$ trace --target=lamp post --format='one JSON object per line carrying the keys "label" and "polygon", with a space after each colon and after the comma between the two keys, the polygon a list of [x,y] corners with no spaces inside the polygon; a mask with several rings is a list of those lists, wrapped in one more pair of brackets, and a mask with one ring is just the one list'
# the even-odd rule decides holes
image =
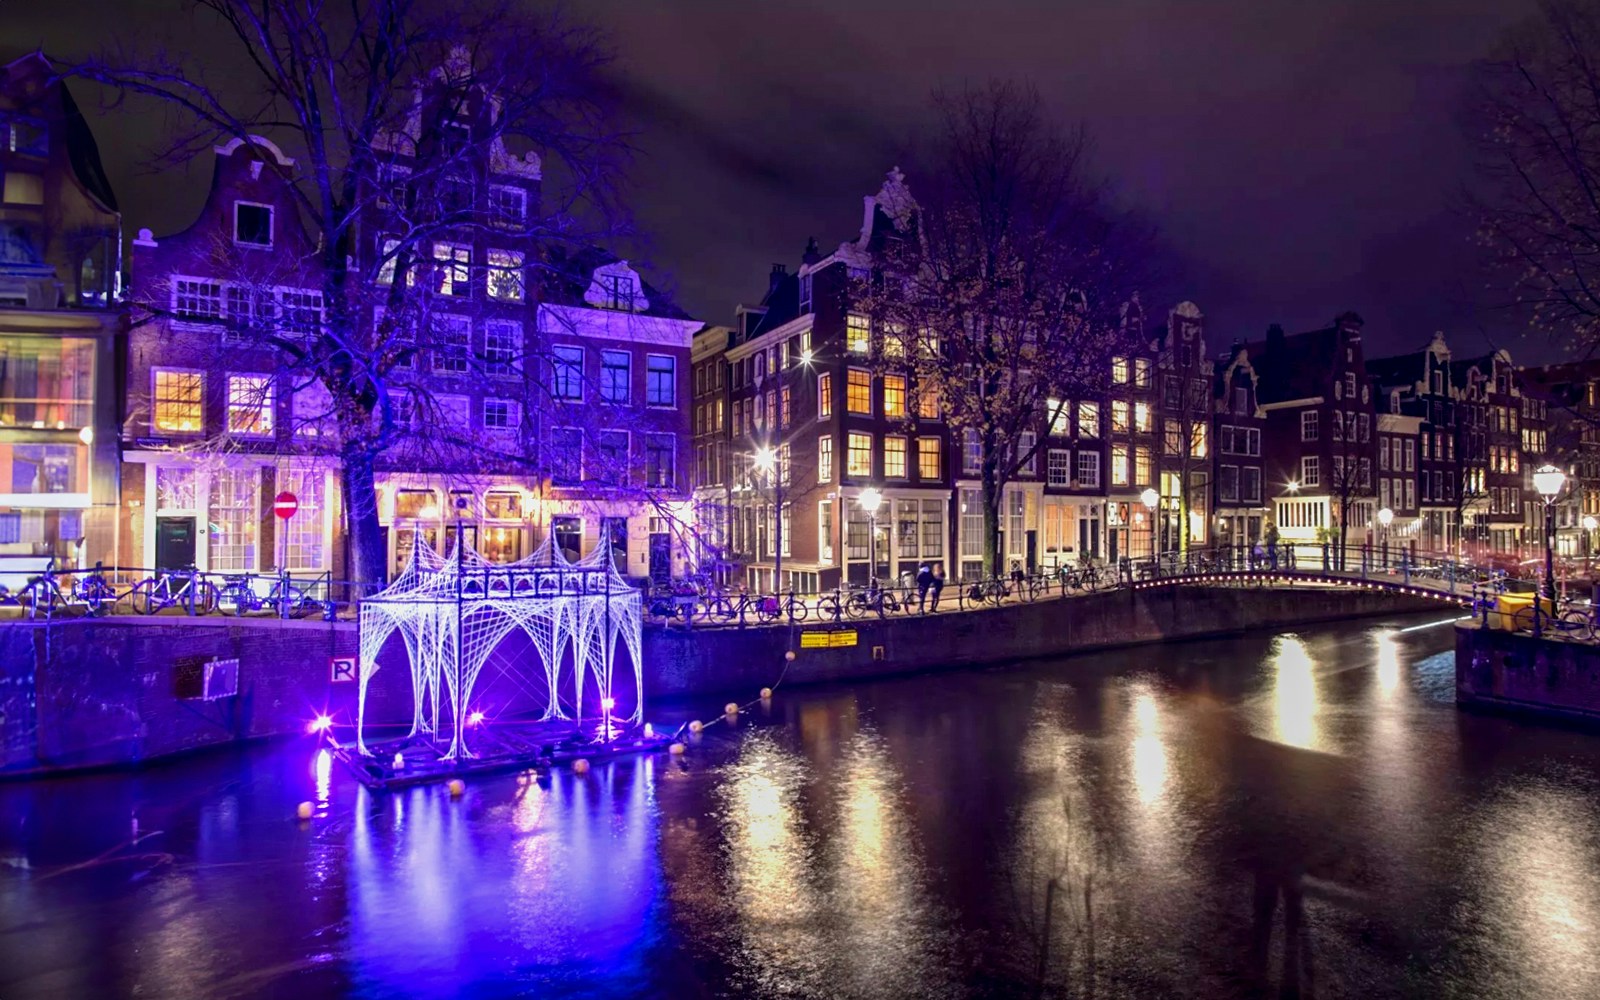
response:
{"label": "lamp post", "polygon": [[755,472],[765,476],[773,494],[774,504],[773,527],[774,574],[773,579],[773,593],[781,595],[782,529],[782,505],[777,465],[777,454],[771,446],[762,445],[752,454],[752,467]]}
{"label": "lamp post", "polygon": [[1600,522],[1594,515],[1584,515],[1580,523],[1583,529],[1583,550],[1586,573],[1592,573],[1592,563],[1591,559],[1592,549],[1592,541],[1591,537],[1596,528],[1600,526]]}
{"label": "lamp post", "polygon": [[1156,547],[1156,529],[1154,517],[1154,513],[1160,499],[1159,495],[1154,488],[1146,488],[1140,495],[1141,501],[1146,508],[1149,525],[1151,551],[1152,561],[1157,556]]}
{"label": "lamp post", "polygon": [[1534,471],[1532,478],[1535,489],[1543,500],[1545,509],[1545,551],[1547,595],[1554,601],[1556,592],[1553,563],[1554,541],[1554,502],[1565,485],[1566,474],[1554,465],[1547,464]]}
{"label": "lamp post", "polygon": [[1389,565],[1389,530],[1394,517],[1392,509],[1386,507],[1379,510],[1377,514],[1377,519],[1380,529],[1382,568],[1387,569]]}
{"label": "lamp post", "polygon": [[860,492],[856,503],[869,515],[869,564],[868,581],[870,586],[876,579],[876,514],[883,501],[881,493],[874,488],[868,487]]}

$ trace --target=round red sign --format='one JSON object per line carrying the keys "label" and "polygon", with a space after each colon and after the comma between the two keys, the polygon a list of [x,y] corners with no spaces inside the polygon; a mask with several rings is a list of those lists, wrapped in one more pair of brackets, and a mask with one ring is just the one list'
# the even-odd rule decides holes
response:
{"label": "round red sign", "polygon": [[294,493],[285,491],[276,495],[273,506],[276,516],[286,520],[294,515],[298,509],[298,500]]}

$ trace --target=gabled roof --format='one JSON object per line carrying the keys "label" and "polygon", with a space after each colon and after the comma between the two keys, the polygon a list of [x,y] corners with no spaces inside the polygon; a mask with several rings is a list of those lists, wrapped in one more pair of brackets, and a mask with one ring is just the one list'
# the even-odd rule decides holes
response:
{"label": "gabled roof", "polygon": [[1427,350],[1422,350],[1394,356],[1366,360],[1367,373],[1380,391],[1414,385],[1424,381],[1427,365]]}
{"label": "gabled roof", "polygon": [[55,70],[42,51],[35,51],[13,61],[0,69],[0,79],[9,96],[20,102],[27,99],[27,85],[31,83],[45,88],[45,94],[53,91],[59,101],[64,142],[69,162],[74,174],[85,189],[109,211],[118,212],[116,198],[100,159],[97,145],[88,124],[64,82],[53,80]]}
{"label": "gabled roof", "polygon": [[[573,251],[556,245],[547,251],[546,264],[540,282],[542,301],[553,304],[583,307],[592,307],[586,299],[596,270],[609,265],[628,263],[602,248],[586,247]],[[675,305],[664,292],[649,283],[640,274],[639,283],[648,306],[635,314],[688,321],[694,319]]]}
{"label": "gabled roof", "polygon": [[1340,329],[1336,326],[1299,334],[1280,337],[1270,334],[1266,340],[1245,344],[1258,378],[1258,401],[1264,404],[1320,396],[1328,390],[1328,377],[1334,367],[1340,345]]}

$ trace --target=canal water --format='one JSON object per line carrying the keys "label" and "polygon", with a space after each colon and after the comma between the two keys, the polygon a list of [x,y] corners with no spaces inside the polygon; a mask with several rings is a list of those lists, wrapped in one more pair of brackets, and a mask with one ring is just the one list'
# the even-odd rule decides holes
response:
{"label": "canal water", "polygon": [[[1396,997],[1600,997],[1600,736],[1458,712],[1452,702],[1452,628],[1425,617],[1124,651],[1051,663],[780,693],[768,709],[709,729],[686,757],[628,760],[540,783],[513,776],[475,781],[459,801],[436,789],[369,795],[306,741],[278,742],[118,775],[0,786],[0,998],[431,997]],[[318,803],[311,823],[291,818],[301,800]],[[682,707],[657,714],[664,723],[690,717]]]}

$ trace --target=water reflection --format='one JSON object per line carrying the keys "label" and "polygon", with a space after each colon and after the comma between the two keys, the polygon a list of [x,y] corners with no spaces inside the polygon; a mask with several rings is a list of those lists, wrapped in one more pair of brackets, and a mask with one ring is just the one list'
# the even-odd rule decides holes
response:
{"label": "water reflection", "polygon": [[1313,660],[1305,644],[1299,636],[1283,635],[1275,639],[1269,665],[1273,677],[1272,716],[1272,737],[1278,742],[1305,749],[1322,749],[1318,720],[1318,685]]}
{"label": "water reflection", "polygon": [[1133,740],[1133,767],[1135,788],[1140,802],[1148,807],[1160,798],[1166,785],[1168,774],[1167,750],[1160,734],[1159,710],[1154,695],[1148,690],[1140,690],[1135,694],[1133,708],[1136,735]]}

